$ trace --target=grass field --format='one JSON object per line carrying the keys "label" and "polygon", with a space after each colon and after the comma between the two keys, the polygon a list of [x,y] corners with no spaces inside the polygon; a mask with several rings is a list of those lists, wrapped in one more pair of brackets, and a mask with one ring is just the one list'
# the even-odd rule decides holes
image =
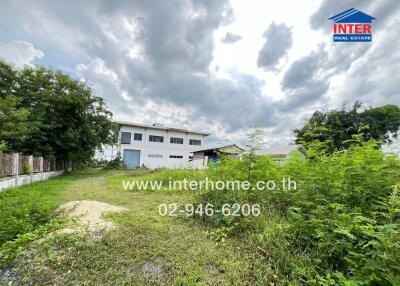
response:
{"label": "grass field", "polygon": [[[183,191],[179,192],[157,191],[152,192],[124,191],[120,181],[144,175],[149,171],[118,171],[86,170],[75,174],[68,175],[16,189],[11,189],[0,194],[2,254],[0,270],[0,284],[7,284],[12,280],[14,285],[253,285],[262,278],[258,277],[255,263],[258,253],[233,240],[216,241],[205,226],[192,219],[181,216],[175,217],[163,217],[158,214],[158,204],[172,202],[180,204],[191,202],[193,197],[192,193]],[[78,200],[94,200],[128,208],[128,212],[106,215],[107,219],[112,221],[119,227],[101,235],[100,239],[94,240],[90,238],[90,234],[56,234],[55,230],[63,225],[53,214],[54,209],[61,204]]]}
{"label": "grass field", "polygon": [[[99,170],[89,169],[16,189],[10,189],[0,194],[0,284],[29,285],[380,285],[386,286],[400,285],[400,161],[397,156],[382,153],[373,141],[342,152],[305,158],[296,153],[281,165],[268,157],[259,156],[252,162],[226,157],[222,158],[215,167],[204,170],[169,170],[155,171]],[[296,189],[250,190],[211,189],[193,192],[187,190],[167,189],[140,191],[136,189],[124,190],[122,182],[128,180],[139,180],[143,182],[193,180],[237,180],[243,182],[250,178],[252,186],[270,180],[278,181],[289,177],[298,183]],[[222,209],[228,204],[235,205],[260,205],[259,215],[235,216],[220,212],[207,216],[186,217],[183,213],[176,216],[161,216],[158,212],[159,205],[175,203],[183,209],[189,202],[198,207],[212,204],[214,209]],[[83,201],[74,211],[85,205],[85,214],[80,221],[96,212],[95,218],[106,225],[113,223],[116,227],[106,231],[92,228],[90,224],[76,232],[78,221],[70,221],[71,213],[67,216],[56,215],[55,209],[67,202]],[[99,217],[101,209],[117,210],[122,212],[106,213]],[[71,227],[75,232],[66,233]]]}

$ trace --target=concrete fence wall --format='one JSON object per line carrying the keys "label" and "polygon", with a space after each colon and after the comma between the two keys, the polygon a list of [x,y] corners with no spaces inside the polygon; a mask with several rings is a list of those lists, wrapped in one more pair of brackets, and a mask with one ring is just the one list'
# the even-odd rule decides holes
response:
{"label": "concrete fence wall", "polygon": [[[2,172],[8,176],[0,177],[0,192],[8,188],[21,186],[24,185],[39,181],[46,180],[52,177],[60,175],[64,171],[50,171],[50,167],[46,168],[48,170],[44,170],[43,165],[44,161],[42,157],[24,156],[25,160],[21,160],[21,155],[16,153],[11,155],[4,155],[0,154],[0,156],[8,156],[6,161],[0,159],[0,170],[7,168],[8,172]],[[20,171],[25,168],[26,172],[24,174]],[[24,162],[25,166],[21,166],[22,162]],[[5,165],[7,161],[8,166]]]}

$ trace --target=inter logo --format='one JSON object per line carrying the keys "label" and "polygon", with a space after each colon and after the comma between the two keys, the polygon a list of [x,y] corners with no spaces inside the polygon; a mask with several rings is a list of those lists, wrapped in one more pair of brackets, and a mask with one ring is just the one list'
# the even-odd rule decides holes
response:
{"label": "inter logo", "polygon": [[334,16],[328,19],[334,21],[333,28],[333,42],[372,42],[372,21],[377,19],[373,17],[353,8],[351,8]]}

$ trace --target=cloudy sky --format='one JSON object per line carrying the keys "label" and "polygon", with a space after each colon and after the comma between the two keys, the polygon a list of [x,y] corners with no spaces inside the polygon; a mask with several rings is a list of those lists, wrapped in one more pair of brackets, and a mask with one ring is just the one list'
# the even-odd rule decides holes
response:
{"label": "cloudy sky", "polygon": [[[42,65],[61,70],[77,78],[83,78],[92,85],[97,95],[105,98],[108,107],[114,114],[114,119],[142,123],[160,122],[165,125],[212,132],[209,143],[237,142],[248,125],[259,124],[266,129],[270,146],[287,145],[293,140],[292,129],[300,127],[315,110],[335,108],[360,100],[369,105],[400,104],[400,0],[322,0],[282,0],[276,1],[204,0],[54,1],[14,1],[0,0],[0,56],[17,67],[25,65]],[[332,43],[332,24],[326,19],[349,8],[356,8],[378,19],[373,26],[373,43]]]}

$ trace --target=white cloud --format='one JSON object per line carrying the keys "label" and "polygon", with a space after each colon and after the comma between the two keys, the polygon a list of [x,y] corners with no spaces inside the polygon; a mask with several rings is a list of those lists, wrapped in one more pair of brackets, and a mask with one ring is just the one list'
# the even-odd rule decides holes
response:
{"label": "white cloud", "polygon": [[0,44],[0,58],[2,58],[16,67],[20,68],[26,65],[28,66],[32,66],[32,62],[36,59],[43,58],[44,54],[41,50],[35,49],[33,45],[28,42],[15,40],[7,43]]}

